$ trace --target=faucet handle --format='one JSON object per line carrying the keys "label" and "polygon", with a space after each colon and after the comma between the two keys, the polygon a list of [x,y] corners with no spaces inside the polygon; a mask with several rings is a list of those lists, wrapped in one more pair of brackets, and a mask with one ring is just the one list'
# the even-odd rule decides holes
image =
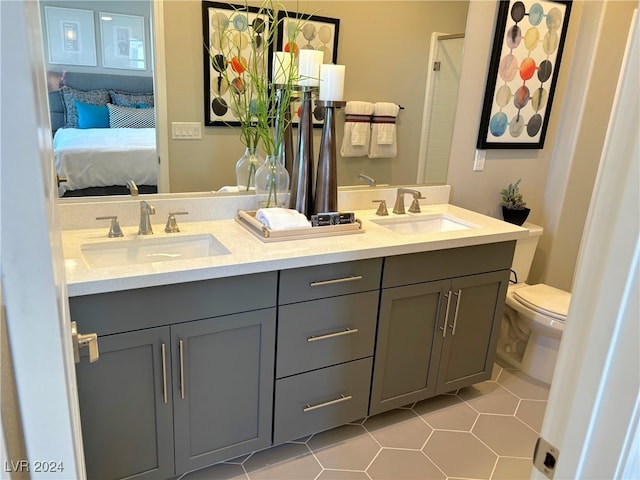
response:
{"label": "faucet handle", "polygon": [[165,228],[165,232],[168,233],[175,233],[180,231],[178,227],[175,215],[186,215],[189,213],[185,211],[181,211],[179,212],[171,212],[169,213],[167,223]]}
{"label": "faucet handle", "polygon": [[99,217],[95,217],[96,220],[111,220],[110,229],[108,233],[108,238],[120,237],[124,237],[123,233],[119,224],[118,217],[116,216],[101,216]]}
{"label": "faucet handle", "polygon": [[410,207],[408,210],[411,213],[421,213],[420,207],[419,200],[426,198],[421,196],[414,196],[414,198]]}
{"label": "faucet handle", "polygon": [[375,203],[379,203],[380,204],[376,212],[376,215],[381,216],[388,216],[388,212],[386,204],[386,200],[374,200],[371,202]]}

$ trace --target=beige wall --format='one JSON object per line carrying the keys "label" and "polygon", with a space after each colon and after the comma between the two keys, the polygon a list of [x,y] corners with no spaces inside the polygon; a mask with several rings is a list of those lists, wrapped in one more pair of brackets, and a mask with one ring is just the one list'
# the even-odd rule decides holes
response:
{"label": "beige wall", "polygon": [[[340,19],[338,50],[338,63],[346,65],[345,99],[394,102],[405,107],[398,117],[398,156],[394,159],[370,159],[366,157],[338,159],[338,184],[355,184],[357,173],[367,173],[382,183],[415,183],[422,120],[430,36],[433,31],[456,33],[464,31],[468,1],[376,1],[372,2],[350,1],[310,1],[308,7],[301,10],[323,16]],[[168,121],[204,121],[201,1],[197,0],[169,0],[164,3],[168,108]],[[228,127],[206,127],[201,141],[169,141],[171,191],[204,191],[235,183],[234,164],[244,151],[236,130]],[[337,113],[337,143],[342,141],[343,113]],[[317,156],[321,129],[314,129]],[[284,1],[287,10],[296,11],[296,2]],[[252,6],[262,2],[251,1]]]}
{"label": "beige wall", "polygon": [[[477,172],[472,171],[479,122],[495,21],[487,22],[488,18],[496,19],[497,3],[489,1],[473,1],[470,6],[458,108],[447,182],[453,187],[451,203],[501,219],[499,190],[509,183],[522,178],[521,188],[531,212],[528,221],[543,226],[545,233],[540,242],[529,282],[542,282],[570,291],[577,255],[599,161],[632,12],[638,1],[583,2],[574,0],[562,63],[544,148],[540,150],[488,150],[485,171]],[[602,32],[598,32],[600,16],[602,20]]]}
{"label": "beige wall", "polygon": [[[632,11],[637,7],[637,1],[574,1],[564,54],[544,149],[538,150],[488,150],[485,171],[472,172],[480,116],[498,2],[490,0],[475,0],[470,3],[457,117],[447,181],[452,187],[451,203],[499,218],[499,190],[512,181],[522,177],[521,189],[532,211],[529,220],[546,228],[535,259],[530,281],[544,282],[570,291],[577,254],[595,177]],[[398,127],[399,157],[394,160],[344,159],[339,161],[340,184],[362,171],[390,183],[412,183],[415,178],[419,135],[422,119],[430,18],[425,10],[433,1],[397,2],[318,1],[311,4],[323,10],[318,14],[341,19],[338,62],[347,65],[346,99],[394,101],[407,107],[400,115]],[[167,33],[167,81],[169,92],[169,121],[203,121],[202,51],[200,47],[201,23],[199,1],[173,0],[165,3],[165,26]],[[230,165],[243,149],[231,128],[208,127],[201,142],[170,142],[172,191],[209,190],[234,181]],[[385,27],[390,34],[370,35],[368,24]],[[398,68],[397,62],[406,59],[414,67]],[[457,27],[449,26],[441,30],[455,31]]]}
{"label": "beige wall", "polygon": [[[544,237],[541,246],[548,253],[534,264],[533,273],[546,283],[568,290],[572,288],[576,262],[603,146],[627,37],[634,9],[638,8],[638,1],[615,1],[599,7],[590,3],[585,6],[584,18],[588,15],[595,18],[599,15],[602,21],[602,33],[599,37],[593,58],[591,82],[581,88],[581,72],[572,73],[571,85],[577,85],[585,112],[580,121],[574,152],[569,160],[562,162],[565,170],[565,187],[560,189],[553,188],[551,175],[545,192],[544,205],[544,220],[552,234]],[[564,120],[570,124],[574,119],[567,115]],[[567,94],[577,95],[576,91]]]}

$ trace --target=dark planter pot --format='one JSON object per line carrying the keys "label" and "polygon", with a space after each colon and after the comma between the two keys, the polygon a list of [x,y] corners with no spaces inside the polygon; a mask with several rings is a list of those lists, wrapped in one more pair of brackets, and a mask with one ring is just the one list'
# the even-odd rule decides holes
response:
{"label": "dark planter pot", "polygon": [[503,219],[507,222],[522,226],[526,220],[530,212],[529,208],[516,209],[512,209],[502,206]]}

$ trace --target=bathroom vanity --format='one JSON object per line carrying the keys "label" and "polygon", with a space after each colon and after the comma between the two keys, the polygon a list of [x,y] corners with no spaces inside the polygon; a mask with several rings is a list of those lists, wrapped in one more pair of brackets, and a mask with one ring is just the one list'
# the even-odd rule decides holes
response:
{"label": "bathroom vanity", "polygon": [[81,243],[87,241],[87,232],[64,232],[63,237],[68,272],[71,316],[80,331],[98,333],[100,360],[90,364],[85,357],[76,365],[87,472],[90,478],[165,478],[320,431],[490,378],[515,242],[525,231],[509,224],[448,205],[425,208],[443,209],[476,226],[471,230],[405,236],[375,224],[372,212],[357,212],[366,234],[265,244],[231,220],[185,223],[185,233],[209,231],[231,251],[228,255],[115,268],[87,269],[77,263]]}

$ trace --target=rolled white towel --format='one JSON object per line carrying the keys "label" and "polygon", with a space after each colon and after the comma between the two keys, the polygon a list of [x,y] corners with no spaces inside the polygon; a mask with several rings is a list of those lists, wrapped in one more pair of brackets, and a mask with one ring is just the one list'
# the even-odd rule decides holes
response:
{"label": "rolled white towel", "polygon": [[220,188],[217,192],[220,193],[240,193],[248,191],[255,191],[255,187],[251,187],[247,190],[248,189],[244,186],[239,186],[235,185],[237,186],[224,186]]}
{"label": "rolled white towel", "polygon": [[237,186],[223,186],[216,192],[223,193],[235,193],[239,192],[239,187]]}
{"label": "rolled white towel", "polygon": [[312,226],[305,215],[293,209],[288,209],[277,207],[271,208],[262,208],[256,211],[256,219],[268,228],[272,230],[279,230],[303,228],[311,228]]}

